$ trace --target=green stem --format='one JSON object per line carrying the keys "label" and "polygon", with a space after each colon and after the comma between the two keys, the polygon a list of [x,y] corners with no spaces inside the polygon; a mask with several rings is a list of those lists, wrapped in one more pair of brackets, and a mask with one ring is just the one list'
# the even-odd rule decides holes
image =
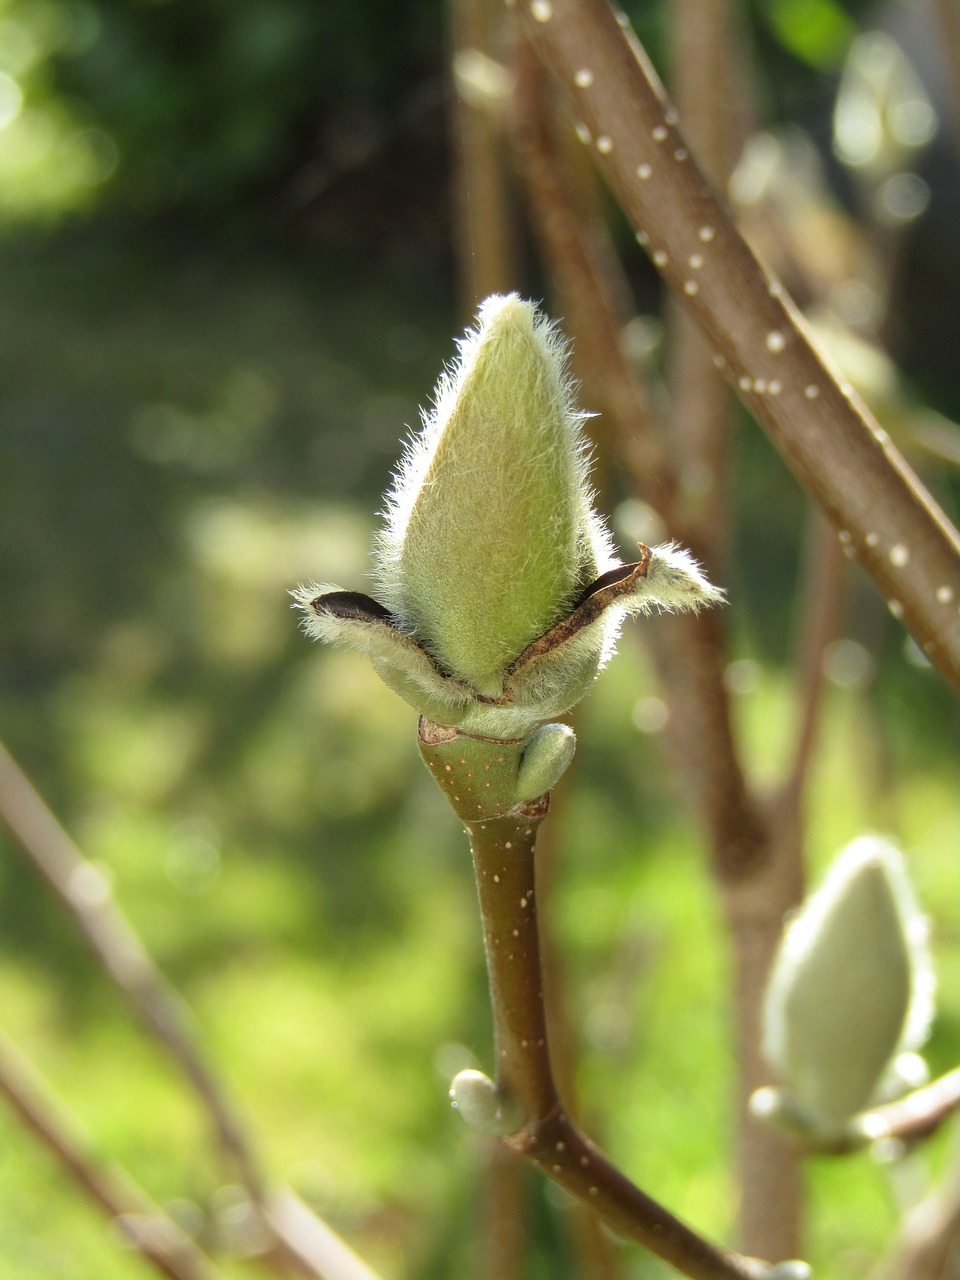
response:
{"label": "green stem", "polygon": [[701,1237],[637,1187],[578,1130],[565,1111],[553,1078],[544,1004],[536,905],[535,848],[537,830],[548,809],[549,795],[521,804],[511,803],[524,743],[476,738],[420,720],[420,746],[422,757],[469,833],[479,896],[492,1000],[498,1089],[522,1108],[526,1123],[503,1141],[538,1165],[548,1176],[594,1210],[608,1226],[643,1245],[695,1280],[756,1280],[769,1272],[766,1264],[723,1249]]}

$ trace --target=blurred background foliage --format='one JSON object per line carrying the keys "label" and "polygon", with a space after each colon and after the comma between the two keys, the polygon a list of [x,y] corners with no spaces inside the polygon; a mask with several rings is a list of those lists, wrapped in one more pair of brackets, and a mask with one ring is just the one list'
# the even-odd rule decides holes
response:
{"label": "blurred background foliage", "polygon": [[[449,1115],[445,1083],[461,1065],[490,1063],[480,937],[464,840],[415,756],[413,717],[355,656],[308,647],[288,610],[287,587],[314,576],[362,586],[376,507],[408,423],[414,425],[461,321],[451,227],[446,10],[435,0],[356,4],[341,0],[0,0],[0,732],[109,882],[155,956],[185,996],[228,1087],[253,1116],[271,1174],[288,1181],[391,1278],[483,1275],[484,1148]],[[616,1158],[676,1211],[720,1237],[732,1227],[726,953],[695,829],[658,738],[668,716],[634,631],[581,713],[576,768],[558,796],[551,840],[552,915],[585,1112]],[[956,376],[960,260],[957,128],[929,5],[756,0],[745,17],[761,139],[740,182],[787,181],[774,162],[793,140],[824,176],[825,189],[885,267],[832,295],[835,316],[893,356],[860,355],[863,386],[954,518],[960,389]],[[118,1158],[205,1243],[216,1237],[235,1275],[257,1248],[240,1197],[211,1156],[204,1122],[166,1059],[139,1031],[65,919],[0,832],[0,1007],[3,1025],[79,1111],[102,1154]],[[811,854],[817,866],[864,828],[892,832],[906,847],[940,960],[941,1011],[929,1052],[934,1071],[950,1067],[960,1035],[955,704],[863,578],[851,572],[846,617],[828,656],[827,722],[811,800]],[[737,540],[729,576],[736,655],[728,675],[750,761],[766,777],[784,756],[794,721],[787,673],[804,501],[753,424],[744,418],[737,454]],[[0,1111],[0,1280],[124,1280],[144,1272],[5,1111]],[[812,1257],[823,1280],[864,1273],[924,1171],[915,1163],[890,1181],[864,1157],[811,1168]],[[563,1203],[534,1181],[529,1278],[570,1275]],[[631,16],[666,74],[663,6],[635,3]],[[628,266],[642,312],[656,318],[662,304],[654,275],[634,247]],[[815,254],[842,254],[843,223],[815,219]],[[631,1253],[624,1275],[661,1275],[656,1264]],[[613,475],[609,491],[627,528],[630,499]],[[525,288],[543,292],[535,263],[527,260]]]}

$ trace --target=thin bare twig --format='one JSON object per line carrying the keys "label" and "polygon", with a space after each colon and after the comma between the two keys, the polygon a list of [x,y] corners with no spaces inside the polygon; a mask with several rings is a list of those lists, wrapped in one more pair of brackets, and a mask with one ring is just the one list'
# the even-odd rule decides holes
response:
{"label": "thin bare twig", "polygon": [[898,1100],[872,1109],[870,1113],[871,1131],[886,1139],[899,1139],[903,1141],[914,1141],[928,1137],[960,1109],[960,1067]]}
{"label": "thin bare twig", "polygon": [[259,1165],[239,1120],[204,1061],[187,1028],[184,1006],[155,964],[121,910],[111,898],[110,887],[103,875],[84,857],[4,746],[0,743],[0,813],[34,869],[39,872],[71,915],[113,981],[121,989],[145,1024],[179,1064],[204,1105],[223,1149],[229,1154],[245,1187],[256,1201],[263,1199],[264,1187]]}
{"label": "thin bare twig", "polygon": [[843,600],[844,560],[841,547],[828,523],[812,505],[804,585],[800,593],[800,627],[795,664],[797,684],[798,721],[795,732],[793,754],[780,790],[782,800],[795,809],[799,805],[813,756],[825,682],[823,668],[826,650],[837,634]]}
{"label": "thin bare twig", "polygon": [[537,48],[591,142],[601,168],[653,260],[699,322],[744,401],[769,434],[799,480],[825,510],[841,538],[872,575],[891,612],[909,627],[921,647],[954,688],[960,688],[960,536],[851,389],[832,374],[810,339],[804,320],[777,280],[769,278],[739,234],[725,205],[695,163],[657,76],[626,22],[605,0],[525,0],[519,7]]}
{"label": "thin bare twig", "polygon": [[960,1168],[954,1166],[939,1187],[928,1195],[906,1215],[897,1238],[877,1274],[878,1280],[955,1280],[960,1273]]}
{"label": "thin bare twig", "polygon": [[0,817],[6,822],[26,856],[70,913],[105,969],[153,1035],[180,1066],[207,1113],[223,1150],[231,1157],[236,1173],[280,1255],[308,1276],[323,1280],[377,1280],[341,1239],[286,1190],[267,1190],[253,1146],[225,1093],[206,1064],[190,1030],[185,1008],[110,895],[110,886],[95,866],[85,858],[5,748],[0,742]]}
{"label": "thin bare twig", "polygon": [[82,1190],[111,1219],[131,1245],[168,1280],[219,1280],[221,1274],[171,1219],[146,1195],[125,1170],[105,1167],[92,1154],[76,1120],[4,1033],[0,1033],[0,1090],[28,1128],[38,1137]]}
{"label": "thin bare twig", "polygon": [[326,1280],[380,1280],[379,1276],[321,1219],[289,1188],[279,1187],[268,1192],[264,1202],[259,1206],[262,1220],[276,1241],[278,1254],[307,1274]]}
{"label": "thin bare twig", "polygon": [[507,291],[516,275],[516,246],[502,130],[495,117],[506,110],[506,103],[498,94],[503,87],[493,83],[502,69],[493,56],[494,11],[499,19],[500,10],[488,0],[456,0],[451,7],[452,76],[454,93],[451,142],[455,166],[453,188],[458,255],[461,272],[461,299],[471,317],[479,301],[490,294]]}
{"label": "thin bare twig", "polygon": [[[730,522],[729,479],[735,406],[727,384],[714,362],[712,347],[675,293],[668,298],[666,347],[671,415],[671,442],[679,459],[681,481],[680,492],[687,521],[695,530],[694,541],[713,573],[722,574],[728,550]],[[735,159],[734,115],[742,68],[734,68],[733,16],[730,0],[672,0],[668,7],[671,54],[671,86],[685,129],[710,180],[724,191]]]}

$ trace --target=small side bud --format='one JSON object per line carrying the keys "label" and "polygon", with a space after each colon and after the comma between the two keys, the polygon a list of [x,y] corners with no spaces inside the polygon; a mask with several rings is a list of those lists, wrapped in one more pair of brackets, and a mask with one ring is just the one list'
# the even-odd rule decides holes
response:
{"label": "small side bud", "polygon": [[470,1129],[492,1136],[505,1136],[518,1132],[526,1121],[520,1105],[499,1091],[495,1083],[482,1072],[469,1068],[457,1074],[452,1083],[450,1093],[453,1105]]}
{"label": "small side bud", "polygon": [[804,1261],[796,1259],[772,1264],[760,1258],[743,1258],[749,1280],[809,1280],[812,1275],[812,1270],[809,1264]]}
{"label": "small side bud", "polygon": [[567,768],[574,754],[576,742],[575,734],[569,726],[552,723],[543,726],[526,741],[520,760],[517,779],[517,798],[520,802],[533,800],[551,791]]}
{"label": "small side bud", "polygon": [[786,931],[769,983],[764,1010],[764,1054],[781,1075],[789,1105],[818,1142],[849,1133],[852,1119],[880,1098],[887,1073],[899,1050],[915,1049],[926,1037],[932,1013],[932,977],[925,941],[925,923],[915,903],[897,848],[877,837],[863,837],[841,852],[821,887],[808,899]]}
{"label": "small side bud", "polygon": [[794,1259],[775,1264],[763,1275],[763,1280],[809,1280],[812,1275],[812,1270],[809,1264],[801,1260]]}

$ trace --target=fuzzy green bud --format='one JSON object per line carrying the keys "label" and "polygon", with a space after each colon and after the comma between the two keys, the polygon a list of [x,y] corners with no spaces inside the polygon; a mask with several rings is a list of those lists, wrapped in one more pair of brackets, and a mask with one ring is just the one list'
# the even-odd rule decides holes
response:
{"label": "fuzzy green bud", "polygon": [[489,697],[501,693],[504,671],[526,646],[568,611],[579,592],[610,564],[609,548],[591,511],[579,418],[572,405],[563,344],[533,304],[513,295],[489,298],[480,309],[478,329],[461,343],[459,361],[438,386],[435,409],[407,454],[390,500],[388,527],[381,543],[380,596],[408,632],[416,637],[446,671]]}
{"label": "fuzzy green bud", "polygon": [[[554,327],[532,304],[512,295],[491,297],[481,306],[477,328],[461,341],[459,359],[439,383],[432,412],[406,451],[387,501],[386,522],[376,549],[377,599],[330,584],[302,586],[293,593],[309,634],[327,642],[352,646],[367,653],[385,682],[432,722],[498,740],[523,739],[543,723],[565,713],[578,701],[613,651],[622,617],[652,610],[693,610],[723,600],[688,553],[675,545],[640,547],[640,560],[626,566],[613,557],[609,535],[591,505],[585,445],[566,367],[566,348]],[[536,787],[551,772],[544,741],[529,759],[525,791]],[[570,746],[554,735],[557,767]]]}
{"label": "fuzzy green bud", "polygon": [[771,974],[764,1008],[765,1054],[782,1078],[784,1089],[777,1108],[817,1139],[847,1132],[855,1116],[880,1099],[888,1072],[900,1050],[917,1048],[927,1034],[932,1011],[932,977],[925,944],[925,923],[916,905],[897,849],[875,837],[863,837],[846,848],[838,857],[821,887],[811,895],[788,927]]}

